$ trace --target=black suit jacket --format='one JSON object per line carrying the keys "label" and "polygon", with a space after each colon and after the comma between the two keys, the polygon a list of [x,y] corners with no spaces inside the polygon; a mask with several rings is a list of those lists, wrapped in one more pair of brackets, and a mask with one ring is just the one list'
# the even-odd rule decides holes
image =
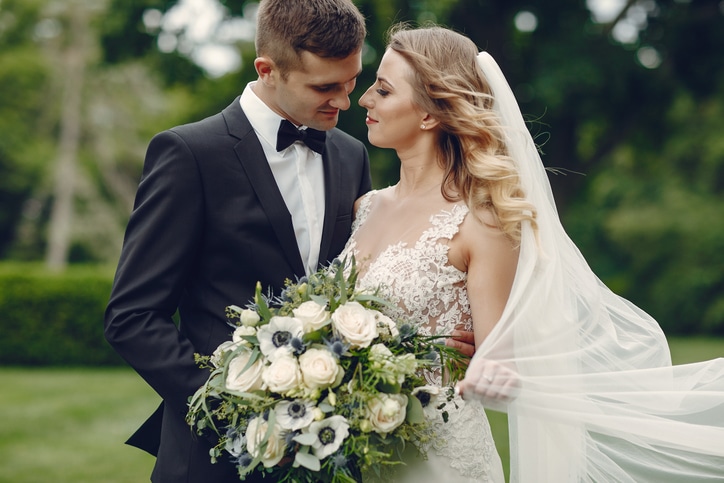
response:
{"label": "black suit jacket", "polygon": [[[285,280],[305,275],[290,217],[258,140],[237,99],[218,115],[157,134],[149,145],[144,166],[105,317],[105,335],[110,344],[133,367],[164,400],[160,408],[127,442],[158,456],[152,477],[153,482],[212,482],[239,481],[229,460],[212,465],[209,460],[209,441],[194,435],[184,420],[189,397],[204,383],[209,373],[196,367],[194,353],[210,354],[223,341],[230,338],[231,328],[226,324],[224,310],[228,304],[244,305],[251,300],[257,281],[277,292]],[[323,161],[324,167],[325,215],[319,262],[327,262],[341,251],[350,233],[354,201],[370,189],[369,160],[363,144],[336,128],[328,132]],[[180,322],[177,328],[172,318],[178,309]]]}

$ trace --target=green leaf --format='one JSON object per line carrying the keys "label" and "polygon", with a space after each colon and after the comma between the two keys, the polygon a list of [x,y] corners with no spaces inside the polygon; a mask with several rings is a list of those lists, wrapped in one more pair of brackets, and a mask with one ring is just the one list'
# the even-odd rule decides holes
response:
{"label": "green leaf", "polygon": [[258,346],[259,345],[258,338],[256,335],[245,335],[240,337],[242,338],[242,339],[248,342],[254,346]]}
{"label": "green leaf", "polygon": [[320,305],[325,306],[329,305],[328,304],[328,298],[324,296],[318,295],[310,294],[309,298],[313,301]]}
{"label": "green leaf", "polygon": [[422,405],[419,399],[415,396],[409,396],[406,411],[406,419],[408,423],[413,424],[421,424],[425,422],[425,417]]}
{"label": "green leaf", "polygon": [[376,385],[376,389],[380,392],[388,394],[398,394],[401,392],[401,388],[400,384],[394,383],[390,383],[385,381],[381,381]]}
{"label": "green leaf", "polygon": [[262,290],[261,283],[257,281],[255,294],[254,298],[257,310],[262,320],[267,321],[271,320],[272,314],[262,294]]}
{"label": "green leaf", "polygon": [[302,466],[307,468],[315,472],[321,469],[320,461],[317,457],[312,454],[307,453],[297,452],[295,456],[295,462]]}
{"label": "green leaf", "polygon": [[329,413],[334,411],[334,406],[324,402],[323,402],[318,405],[318,408],[324,412],[325,413]]}
{"label": "green leaf", "polygon": [[344,270],[340,268],[335,272],[335,283],[339,288],[340,292],[340,296],[339,300],[340,304],[346,303],[347,299],[347,287]]}

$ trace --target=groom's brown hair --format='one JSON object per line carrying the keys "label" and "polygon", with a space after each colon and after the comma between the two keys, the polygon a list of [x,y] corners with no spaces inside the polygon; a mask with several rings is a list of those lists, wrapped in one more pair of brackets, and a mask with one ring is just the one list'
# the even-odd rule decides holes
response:
{"label": "groom's brown hair", "polygon": [[307,51],[320,57],[342,59],[359,51],[362,47],[366,33],[364,17],[351,0],[261,0],[257,16],[256,49],[257,56],[266,56],[272,59],[283,75],[293,70],[302,68],[301,51]]}

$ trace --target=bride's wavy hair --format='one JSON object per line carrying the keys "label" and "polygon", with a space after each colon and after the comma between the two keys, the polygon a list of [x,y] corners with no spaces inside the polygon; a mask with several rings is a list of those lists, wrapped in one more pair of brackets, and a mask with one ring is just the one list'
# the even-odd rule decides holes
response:
{"label": "bride's wavy hair", "polygon": [[414,89],[414,102],[440,122],[439,158],[446,172],[441,192],[448,201],[463,199],[478,217],[476,208],[490,208],[496,216],[499,228],[518,246],[521,236],[521,222],[528,219],[536,229],[536,213],[533,205],[526,200],[514,160],[507,153],[505,133],[493,108],[494,99],[489,86],[477,62],[478,49],[470,39],[449,29],[437,26],[413,29],[404,23],[393,27],[388,34],[388,47],[403,56],[412,68],[414,76],[410,81]]}

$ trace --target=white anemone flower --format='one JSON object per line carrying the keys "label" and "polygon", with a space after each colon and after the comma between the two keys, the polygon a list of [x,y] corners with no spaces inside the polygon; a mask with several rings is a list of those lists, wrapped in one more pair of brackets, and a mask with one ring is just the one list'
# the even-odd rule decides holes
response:
{"label": "white anemone flower", "polygon": [[437,407],[444,398],[440,387],[432,385],[418,386],[412,391],[411,395],[417,397],[421,404],[422,405],[424,414],[429,418],[433,418],[440,414]]}
{"label": "white anemone flower", "polygon": [[292,349],[290,343],[293,338],[301,338],[303,335],[303,324],[301,320],[293,317],[288,317],[276,316],[271,318],[270,322],[266,325],[262,326],[258,329],[257,336],[261,352],[271,361],[281,352],[291,353]]}
{"label": "white anemone flower", "polygon": [[312,446],[314,454],[321,460],[338,450],[349,433],[349,425],[347,419],[340,415],[335,415],[325,419],[311,423],[309,427],[308,432],[316,435],[316,439]]}
{"label": "white anemone flower", "polygon": [[285,400],[278,403],[275,409],[277,422],[283,429],[295,431],[308,427],[315,420],[315,407],[313,403],[309,401],[305,401],[300,398],[295,400]]}

